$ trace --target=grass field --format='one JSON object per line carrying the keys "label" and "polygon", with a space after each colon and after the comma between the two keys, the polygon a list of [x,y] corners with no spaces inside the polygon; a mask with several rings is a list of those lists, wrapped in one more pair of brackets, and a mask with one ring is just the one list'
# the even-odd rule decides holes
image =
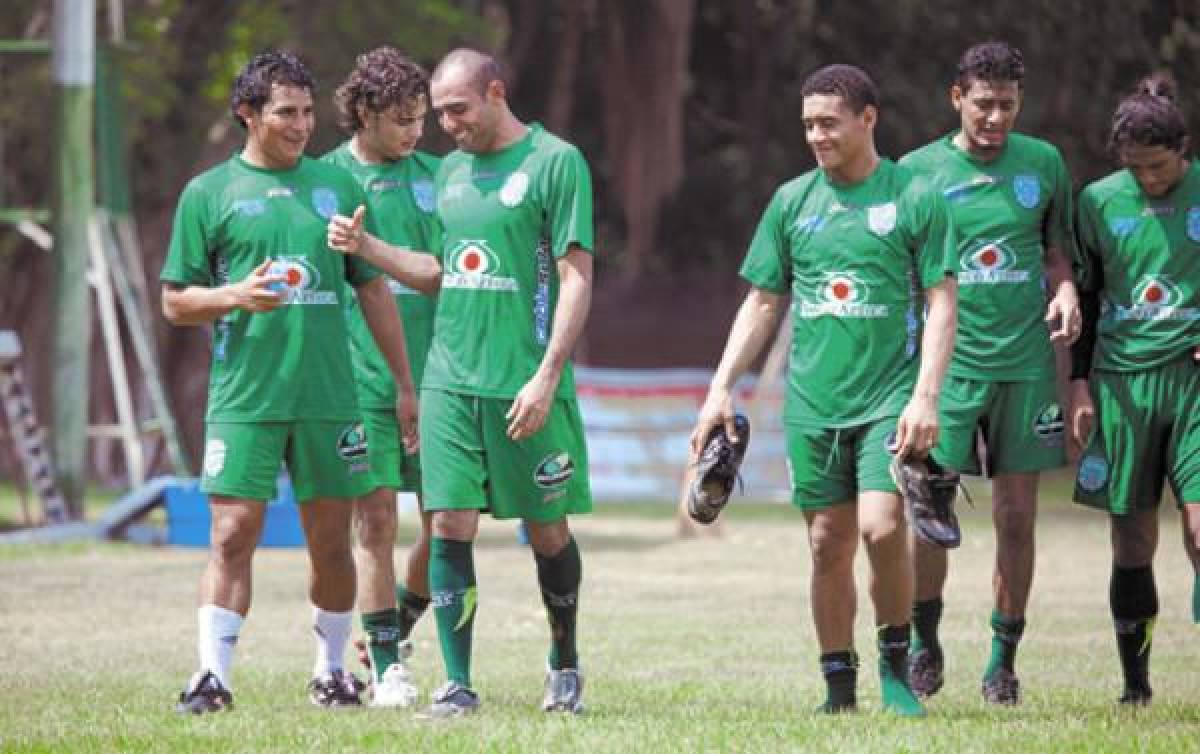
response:
{"label": "grass field", "polygon": [[[1067,505],[1061,479],[1045,496],[1039,536],[1039,571],[1018,666],[1026,697],[1021,708],[996,710],[981,703],[978,687],[989,636],[991,538],[986,490],[976,488],[977,509],[964,511],[965,544],[953,557],[944,628],[950,675],[924,721],[899,720],[879,712],[871,613],[863,588],[859,599],[860,713],[831,720],[811,713],[823,694],[807,601],[808,554],[802,519],[786,507],[733,502],[723,539],[676,540],[668,506],[610,505],[575,524],[586,558],[581,640],[590,712],[580,719],[548,718],[538,711],[547,634],[528,550],[515,544],[512,525],[486,523],[477,553],[481,601],[476,633],[475,680],[485,705],[475,718],[435,725],[417,720],[409,711],[372,710],[332,713],[310,707],[303,690],[313,661],[302,551],[263,550],[257,555],[255,604],[243,633],[234,675],[237,708],[233,713],[194,719],[174,716],[171,704],[195,663],[194,595],[204,552],[98,544],[0,549],[0,749],[4,752],[448,752],[452,751],[547,752],[771,751],[1000,752],[1197,751],[1200,726],[1200,643],[1190,619],[1191,578],[1173,514],[1166,516],[1157,567],[1162,607],[1153,658],[1154,707],[1137,712],[1116,708],[1119,676],[1107,605],[1108,549],[1105,517]],[[418,627],[413,668],[425,692],[442,681],[431,615]]]}

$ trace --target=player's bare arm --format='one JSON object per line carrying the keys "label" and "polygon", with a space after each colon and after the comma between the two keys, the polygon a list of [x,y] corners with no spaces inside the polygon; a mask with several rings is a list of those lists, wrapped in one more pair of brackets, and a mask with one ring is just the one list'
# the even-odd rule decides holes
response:
{"label": "player's bare arm", "polygon": [[1050,337],[1052,342],[1070,345],[1076,341],[1080,334],[1082,323],[1079,296],[1073,277],[1070,260],[1058,246],[1047,246],[1045,250],[1044,265],[1050,295],[1045,320],[1051,328]]}
{"label": "player's bare arm", "polygon": [[236,309],[257,313],[271,311],[283,304],[284,295],[274,288],[285,281],[284,276],[268,274],[271,260],[267,259],[243,280],[214,288],[190,285],[164,284],[162,288],[162,308],[164,316],[172,324],[181,326],[209,324]]}
{"label": "player's bare arm", "polygon": [[946,277],[938,284],[926,290],[927,314],[921,346],[921,360],[916,385],[909,403],[901,414],[897,426],[897,455],[923,457],[937,442],[939,427],[937,407],[944,378],[953,351],[957,319],[957,281],[951,277]]}
{"label": "player's bare arm", "polygon": [[418,446],[417,433],[417,400],[402,322],[390,291],[384,278],[377,277],[356,289],[360,307],[377,347],[387,363],[397,388],[396,414],[401,428],[405,450],[410,454],[416,452]]}
{"label": "player's bare arm", "polygon": [[721,359],[715,373],[690,440],[693,458],[698,457],[712,429],[719,424],[724,424],[726,433],[731,438],[737,438],[732,392],[737,380],[743,375],[775,333],[781,315],[784,310],[785,296],[753,287],[737,313]]}
{"label": "player's bare arm", "polygon": [[554,315],[554,325],[546,351],[536,373],[518,392],[506,417],[509,421],[508,434],[511,439],[518,441],[533,435],[542,428],[551,409],[563,368],[569,359],[582,332],[590,309],[594,261],[592,254],[581,248],[574,247],[556,263],[561,285]]}
{"label": "player's bare arm", "polygon": [[400,282],[425,294],[435,294],[441,287],[442,269],[440,262],[431,254],[419,252],[386,243],[367,232],[363,226],[366,208],[360,205],[351,217],[335,214],[330,220],[327,230],[327,240],[329,247],[341,253],[357,255],[370,264],[387,273]]}

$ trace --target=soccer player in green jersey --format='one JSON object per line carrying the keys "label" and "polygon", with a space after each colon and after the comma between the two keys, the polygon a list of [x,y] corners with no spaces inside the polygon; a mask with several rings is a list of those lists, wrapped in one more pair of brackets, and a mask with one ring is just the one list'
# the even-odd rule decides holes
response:
{"label": "soccer player in green jersey", "polygon": [[870,560],[870,594],[874,604],[884,709],[905,716],[922,716],[925,710],[908,685],[909,616],[913,592],[912,563],[903,504],[889,470],[892,447],[901,455],[925,456],[935,444],[939,432],[937,401],[955,335],[955,239],[941,195],[913,171],[878,156],[874,141],[879,99],[873,82],[862,69],[834,64],[814,72],[803,84],[803,124],[819,168],[783,184],[766,207],[740,272],[752,288],[736,317],[690,442],[697,456],[711,430],[723,421],[727,434],[736,437],[732,389],[773,333],[790,294],[794,333],[784,414],[794,504],[805,514],[812,557],[812,609],[828,693],[819,710],[832,713],[855,709],[858,659],[852,642],[856,603],[853,561],[861,537]]}
{"label": "soccer player in green jersey", "polygon": [[463,48],[447,55],[432,74],[432,102],[441,125],[459,147],[444,159],[437,180],[437,208],[445,236],[434,256],[402,250],[364,232],[362,209],[352,217],[335,217],[328,228],[331,247],[359,255],[417,290],[439,291],[432,342],[421,385],[421,443],[424,504],[434,514],[429,582],[448,682],[435,693],[430,716],[447,717],[475,711],[480,699],[471,686],[471,645],[477,601],[473,546],[482,509],[499,518],[521,518],[526,524],[552,634],[542,707],[548,711],[581,712],[583,683],[574,639],[582,564],[566,515],[591,511],[586,449],[569,356],[584,326],[590,302],[593,260],[592,194],[588,167],[579,150],[534,124],[524,124],[510,111],[503,74],[493,57]]}
{"label": "soccer player in green jersey", "polygon": [[[396,389],[385,359],[376,347],[360,310],[352,300],[347,315],[355,375],[367,433],[373,490],[355,502],[355,526],[357,534],[358,604],[367,638],[366,650],[372,673],[372,706],[406,706],[415,701],[416,692],[404,662],[410,652],[409,633],[428,605],[429,515],[422,513],[420,535],[408,555],[403,583],[396,582],[393,559],[397,528],[396,490],[420,494],[419,462],[414,448],[404,446],[402,429],[395,414]],[[413,249],[434,249],[441,231],[435,214],[434,178],[441,160],[417,149],[428,107],[428,74],[395,48],[382,47],[359,56],[355,66],[334,95],[340,125],[353,136],[322,159],[351,171],[367,195],[367,206],[384,241]],[[420,381],[432,333],[434,299],[389,278],[388,285],[403,316],[407,349],[416,385]]]}
{"label": "soccer player in green jersey", "polygon": [[1084,311],[1084,332],[1073,348],[1071,432],[1084,447],[1077,473],[1075,501],[1110,513],[1113,557],[1109,596],[1125,688],[1119,702],[1136,705],[1150,703],[1149,655],[1159,605],[1152,565],[1158,542],[1158,508],[1165,480],[1169,482],[1182,515],[1184,547],[1195,572],[1192,619],[1200,624],[1200,366],[1196,362],[1200,340],[1200,169],[1189,156],[1189,136],[1184,117],[1174,102],[1174,84],[1165,74],[1144,79],[1137,92],[1120,102],[1112,121],[1109,144],[1124,168],[1086,187],[1079,198],[1076,222],[1081,265],[1078,275]]}
{"label": "soccer player in green jersey", "polygon": [[[1017,704],[1020,688],[1013,661],[1023,630],[1035,559],[1034,531],[1039,471],[1065,465],[1063,413],[1058,400],[1053,342],[1073,342],[1079,327],[1078,295],[1072,277],[1071,184],[1064,161],[1054,145],[1012,131],[1021,105],[1024,68],[1022,53],[1002,41],[972,45],[960,58],[949,98],[960,117],[960,129],[904,157],[900,162],[927,177],[944,196],[958,236],[958,330],[941,402],[942,432],[933,456],[941,465],[967,473],[991,476],[996,547],[993,578],[992,645],[982,682],[982,696],[990,703]],[[913,648],[910,663],[912,687],[923,698],[938,692],[943,683],[944,656],[938,635],[948,564],[947,549],[914,536],[916,571]],[[982,433],[985,459],[976,458],[976,433]]]}
{"label": "soccer player in green jersey", "polygon": [[181,695],[177,711],[198,714],[231,707],[230,674],[234,646],[251,601],[252,561],[281,462],[288,465],[311,561],[310,592],[318,656],[309,690],[313,703],[329,707],[360,704],[356,682],[341,663],[350,633],[356,574],[351,549],[351,499],[367,492],[368,472],[364,433],[354,390],[344,309],[348,283],[356,288],[362,312],[400,391],[397,407],[408,435],[415,434],[415,401],[401,322],[385,281],[360,260],[341,256],[326,247],[327,219],[365,203],[365,196],[349,172],[302,155],[314,127],[312,75],[294,55],[273,51],[255,56],[235,78],[231,100],[232,115],[247,133],[242,152],[191,180],[180,199],[162,276],[164,315],[175,325],[212,325],[212,364],[208,398],[202,488],[211,498],[211,550],[201,585],[198,616],[200,667]]}

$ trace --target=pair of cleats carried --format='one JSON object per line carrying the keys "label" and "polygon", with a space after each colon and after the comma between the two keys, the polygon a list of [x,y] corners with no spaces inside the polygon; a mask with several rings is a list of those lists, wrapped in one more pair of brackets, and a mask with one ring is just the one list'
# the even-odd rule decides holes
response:
{"label": "pair of cleats carried", "polygon": [[954,509],[954,504],[960,482],[960,475],[955,471],[941,467],[931,457],[917,458],[895,455],[889,468],[892,478],[905,502],[910,525],[917,536],[927,542],[948,549],[957,548],[961,543],[961,530]]}
{"label": "pair of cleats carried", "polygon": [[[940,655],[926,648],[913,651],[909,658],[909,681],[914,692],[920,699],[926,699],[937,693],[944,685],[944,660]],[[1001,666],[982,680],[981,693],[984,701],[992,705],[1013,706],[1020,703],[1020,681],[1014,673]]]}
{"label": "pair of cleats carried", "polygon": [[[546,669],[542,710],[546,712],[561,712],[580,715],[584,710],[583,697],[584,678],[578,669],[570,668],[560,670]],[[481,702],[477,692],[454,681],[449,681],[434,692],[431,706],[422,716],[432,720],[456,718],[472,714],[479,710]]]}
{"label": "pair of cleats carried", "polygon": [[738,472],[749,444],[750,426],[747,417],[737,413],[734,418],[735,438],[730,438],[723,423],[713,427],[706,439],[696,464],[695,476],[688,492],[687,509],[690,517],[698,523],[709,524],[715,521],[731,495],[735,484],[740,478]]}

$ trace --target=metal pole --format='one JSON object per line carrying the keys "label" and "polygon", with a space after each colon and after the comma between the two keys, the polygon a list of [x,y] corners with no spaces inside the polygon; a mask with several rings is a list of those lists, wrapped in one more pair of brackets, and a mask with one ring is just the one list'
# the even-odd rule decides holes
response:
{"label": "metal pole", "polygon": [[53,302],[53,380],[52,401],[54,455],[60,487],[72,518],[82,518],[86,475],[86,453],[88,410],[90,327],[90,302],[86,276],[89,251],[88,229],[94,205],[93,104],[95,72],[95,0],[54,0],[53,76],[57,92],[54,210],[53,217],[56,263]]}

